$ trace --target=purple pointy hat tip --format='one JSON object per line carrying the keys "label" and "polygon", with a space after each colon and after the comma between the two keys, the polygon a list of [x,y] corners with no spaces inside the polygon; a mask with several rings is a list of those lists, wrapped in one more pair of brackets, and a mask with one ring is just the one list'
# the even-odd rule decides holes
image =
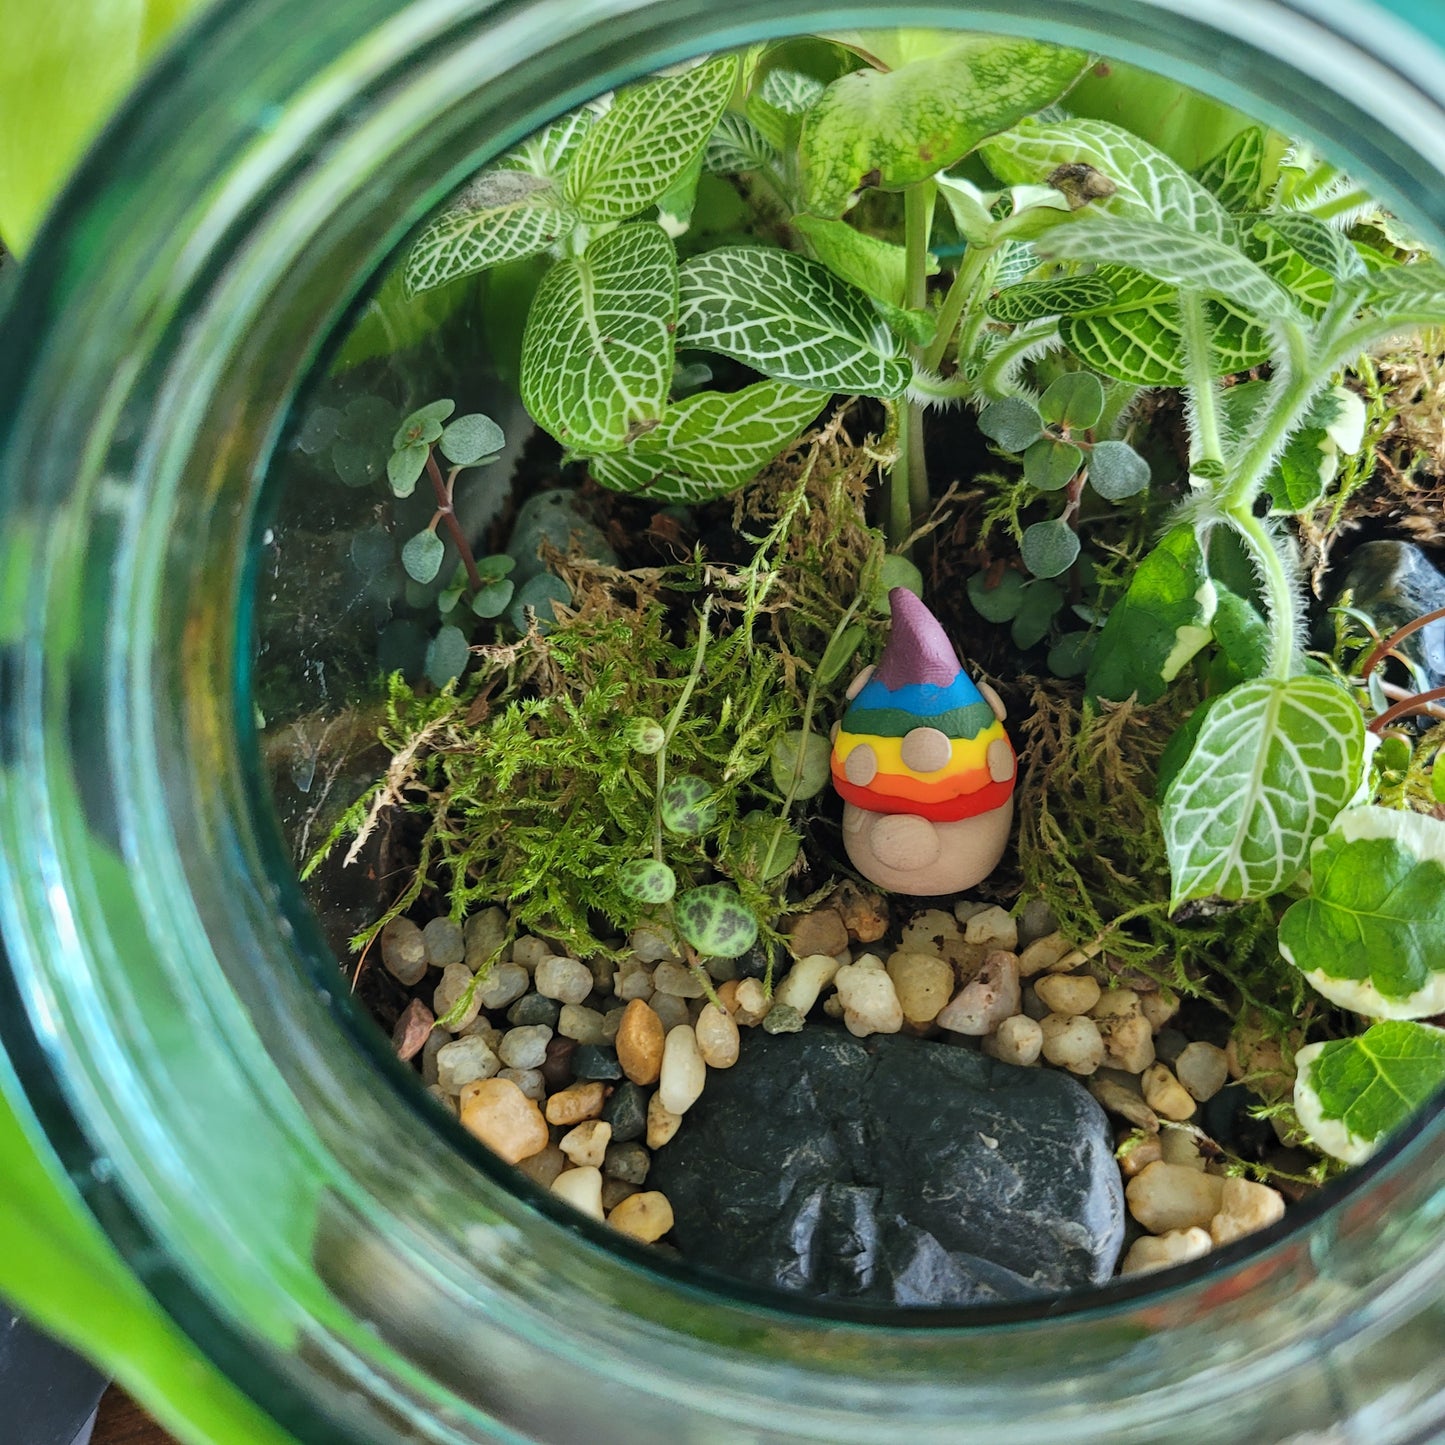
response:
{"label": "purple pointy hat tip", "polygon": [[956,651],[937,619],[916,594],[901,586],[890,590],[891,632],[873,677],[891,690],[924,683],[946,688],[958,675],[962,666]]}

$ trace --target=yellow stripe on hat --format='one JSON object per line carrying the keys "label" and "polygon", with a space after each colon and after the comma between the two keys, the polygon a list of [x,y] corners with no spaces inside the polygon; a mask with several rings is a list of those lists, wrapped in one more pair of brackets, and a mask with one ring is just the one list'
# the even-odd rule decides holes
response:
{"label": "yellow stripe on hat", "polygon": [[834,755],[840,769],[844,767],[849,753],[857,746],[864,745],[871,747],[877,759],[879,773],[911,777],[921,782],[938,782],[941,778],[988,771],[987,753],[990,742],[1007,737],[1002,724],[996,719],[971,739],[952,739],[950,761],[942,768],[925,774],[910,768],[901,760],[902,738],[850,733],[840,730],[834,741]]}

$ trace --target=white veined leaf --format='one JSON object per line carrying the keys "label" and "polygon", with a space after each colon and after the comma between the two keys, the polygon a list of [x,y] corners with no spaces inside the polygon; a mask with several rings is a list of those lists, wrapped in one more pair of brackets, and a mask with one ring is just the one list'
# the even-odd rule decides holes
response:
{"label": "white veined leaf", "polygon": [[1228,244],[1201,234],[1192,234],[1146,218],[1096,213],[1079,217],[1072,225],[1053,229],[1037,243],[1037,249],[1052,259],[1082,260],[1126,265],[1171,285],[1205,292],[1261,317],[1299,319],[1298,307],[1288,290]]}
{"label": "white veined leaf", "polygon": [[1214,700],[1186,761],[1169,786],[1162,803],[1162,822],[1173,881],[1171,907],[1190,899],[1218,895],[1231,900],[1266,897],[1292,882],[1306,866],[1310,847],[1354,796],[1364,768],[1364,721],[1358,706],[1340,686],[1320,677],[1249,681]]}
{"label": "white veined leaf", "polygon": [[775,109],[794,116],[801,115],[811,108],[823,94],[825,87],[822,82],[800,71],[780,67],[767,71],[758,89],[759,98]]}
{"label": "white veined leaf", "polygon": [[607,101],[594,101],[560,117],[532,135],[498,159],[494,168],[521,171],[546,179],[557,179],[564,175],[572,157],[592,124],[607,109]]}
{"label": "white veined leaf", "polygon": [[1209,191],[1161,151],[1121,127],[1103,121],[1084,119],[1050,122],[1029,119],[984,144],[981,152],[992,173],[1007,184],[1046,184],[1061,167],[1088,166],[1115,184],[1114,193],[1091,202],[1091,207],[1113,215],[1151,219],[1221,241],[1229,239],[1233,229],[1229,215]]}
{"label": "white veined leaf", "polygon": [[1194,173],[1197,180],[1230,212],[1247,212],[1256,209],[1261,199],[1266,155],[1265,131],[1257,125],[1240,132],[1219,152]]}
{"label": "white veined leaf", "polygon": [[618,93],[609,111],[591,127],[571,160],[565,183],[565,195],[585,222],[597,224],[629,220],[658,200],[704,148],[732,94],[737,77],[737,58],[728,54],[676,75],[655,79]]}
{"label": "white veined leaf", "polygon": [[704,148],[703,165],[706,172],[723,175],[761,170],[777,161],[777,153],[755,126],[745,117],[734,112],[728,112],[722,116]]}
{"label": "white veined leaf", "polygon": [[408,253],[404,273],[405,290],[412,295],[441,285],[453,279],[543,251],[572,231],[578,218],[551,181],[517,170],[490,170],[482,173],[462,194],[456,207],[447,211],[426,227]]}
{"label": "white veined leaf", "polygon": [[614,490],[641,493],[658,501],[696,503],[732,493],[747,483],[805,430],[828,401],[829,392],[800,389],[790,383],[770,380],[756,383],[732,394],[702,392],[670,408],[661,425],[622,451],[593,458],[589,466],[597,480]]}
{"label": "white veined leaf", "polygon": [[521,396],[530,415],[564,445],[580,450],[612,451],[661,420],[673,371],[674,352],[672,328],[677,312],[678,281],[673,244],[659,225],[640,221],[594,238],[580,258],[560,261],[544,278],[529,311],[522,347]]}
{"label": "white veined leaf", "polygon": [[[803,213],[793,218],[792,225],[810,244],[817,259],[843,280],[895,306],[903,306],[906,290],[906,252],[903,246],[888,242],[860,231],[841,220],[831,220]],[[937,274],[938,261],[930,255],[927,261],[927,275]]]}
{"label": "white veined leaf", "polygon": [[677,344],[719,352],[747,364],[766,376],[817,389],[883,397],[901,395],[911,379],[912,369],[901,353],[902,345],[864,293],[833,275],[825,266],[793,253],[761,247],[727,247],[694,257],[683,266]]}
{"label": "white veined leaf", "polygon": [[1390,267],[1372,275],[1368,301],[1383,323],[1401,325],[1437,325],[1445,323],[1445,268],[1438,261],[1431,260]]}

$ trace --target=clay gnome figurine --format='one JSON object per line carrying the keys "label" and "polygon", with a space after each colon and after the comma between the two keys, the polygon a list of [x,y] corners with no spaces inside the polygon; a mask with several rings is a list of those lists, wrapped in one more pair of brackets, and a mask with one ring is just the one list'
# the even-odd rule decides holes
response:
{"label": "clay gnome figurine", "polygon": [[848,689],[849,706],[834,736],[831,764],[834,786],[845,801],[842,832],[849,857],[862,876],[889,890],[910,895],[944,895],[970,888],[989,875],[1002,859],[1012,822],[1016,759],[1003,725],[1005,709],[991,686],[973,684],[937,619],[913,592],[897,587],[889,593],[893,628],[877,666],[861,672]]}

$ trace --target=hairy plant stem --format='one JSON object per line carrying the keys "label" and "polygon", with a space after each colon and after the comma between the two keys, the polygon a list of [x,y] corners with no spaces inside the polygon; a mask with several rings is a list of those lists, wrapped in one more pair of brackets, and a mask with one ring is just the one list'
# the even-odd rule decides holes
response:
{"label": "hairy plant stem", "polygon": [[1178,295],[1178,308],[1189,376],[1189,388],[1192,399],[1195,437],[1198,453],[1194,461],[1211,463],[1216,470],[1224,465],[1219,423],[1217,390],[1209,363],[1213,351],[1212,338],[1203,296],[1198,292],[1184,288]]}
{"label": "hairy plant stem", "polygon": [[[891,545],[900,548],[913,529],[913,521],[927,512],[929,494],[921,406],[906,397],[898,402],[898,454],[888,480],[888,534]],[[923,182],[905,190],[905,273],[904,306],[921,311],[927,304],[927,259],[935,190],[931,182]],[[922,364],[922,350],[915,345],[909,348],[915,364]]]}
{"label": "hairy plant stem", "polygon": [[469,593],[474,594],[482,590],[484,584],[469,544],[460,527],[454,511],[451,488],[443,477],[433,451],[429,447],[426,464],[437,502],[437,517],[446,528],[457,550],[466,572]]}
{"label": "hairy plant stem", "polygon": [[664,740],[657,753],[654,804],[654,831],[653,850],[655,862],[663,863],[663,831],[661,801],[665,786],[668,750],[701,674],[709,633],[709,623],[712,601],[710,596],[704,601],[699,617],[699,631],[692,664],[680,694],[664,725]]}
{"label": "hairy plant stem", "polygon": [[1284,681],[1292,675],[1297,645],[1297,630],[1295,590],[1271,532],[1251,511],[1230,510],[1227,515],[1228,522],[1240,535],[1254,559],[1264,592],[1268,615],[1270,638],[1269,675]]}
{"label": "hairy plant stem", "polygon": [[923,354],[922,363],[927,370],[936,372],[946,356],[949,344],[971,302],[976,299],[977,284],[996,253],[996,248],[970,245],[964,255],[939,311],[937,328],[933,341]]}

